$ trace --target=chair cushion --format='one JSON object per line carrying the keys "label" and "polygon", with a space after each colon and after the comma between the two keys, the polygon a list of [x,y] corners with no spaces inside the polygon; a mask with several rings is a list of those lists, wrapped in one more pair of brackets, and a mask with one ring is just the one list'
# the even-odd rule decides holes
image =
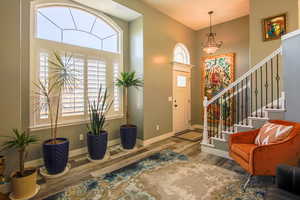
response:
{"label": "chair cushion", "polygon": [[273,144],[283,140],[287,138],[289,135],[293,127],[294,126],[288,126],[266,122],[260,130],[255,140],[255,144],[260,145],[258,146],[264,145]]}
{"label": "chair cushion", "polygon": [[257,147],[257,145],[253,144],[233,144],[231,147],[231,151],[242,158],[246,161],[248,162],[250,158],[250,153],[252,149]]}

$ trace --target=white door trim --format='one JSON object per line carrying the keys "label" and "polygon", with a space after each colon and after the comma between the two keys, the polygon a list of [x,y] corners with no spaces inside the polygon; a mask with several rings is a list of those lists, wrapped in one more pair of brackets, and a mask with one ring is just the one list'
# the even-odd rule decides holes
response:
{"label": "white door trim", "polygon": [[173,131],[176,135],[174,125],[175,118],[173,110],[174,108],[174,91],[175,85],[174,87],[175,80],[173,79],[177,78],[174,76],[174,73],[175,71],[186,72],[189,74],[188,77],[188,98],[188,125],[190,129],[192,128],[191,121],[191,70],[194,65],[180,63],[176,62],[172,62],[173,67],[172,76],[173,76],[172,81],[172,116],[173,122],[172,120],[173,127]]}
{"label": "white door trim", "polygon": [[172,61],[173,71],[178,71],[189,72],[190,74],[192,67],[193,69],[194,65],[188,64],[179,63],[174,61],[173,63]]}

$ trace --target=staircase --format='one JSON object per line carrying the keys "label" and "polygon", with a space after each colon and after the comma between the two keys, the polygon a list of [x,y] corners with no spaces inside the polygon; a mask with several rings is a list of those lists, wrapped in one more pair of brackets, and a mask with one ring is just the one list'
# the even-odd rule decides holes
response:
{"label": "staircase", "polygon": [[267,120],[284,119],[284,113],[286,109],[285,102],[285,95],[282,89],[282,48],[279,48],[248,71],[225,89],[211,99],[204,97],[204,122],[203,139],[201,145],[201,151],[210,153],[229,158],[228,151],[228,135],[239,132],[247,131],[261,127]]}

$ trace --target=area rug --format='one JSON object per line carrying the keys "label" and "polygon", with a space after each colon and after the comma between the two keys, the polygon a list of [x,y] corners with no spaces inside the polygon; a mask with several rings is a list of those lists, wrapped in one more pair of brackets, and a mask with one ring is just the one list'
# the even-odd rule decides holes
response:
{"label": "area rug", "polygon": [[256,179],[252,182],[246,192],[241,192],[241,186],[244,182],[247,175],[235,170],[229,170],[216,164],[211,164],[199,156],[191,158],[185,155],[176,153],[170,150],[165,150],[136,163],[115,171],[68,188],[63,192],[54,195],[44,200],[135,200],[226,200],[263,200],[267,185],[263,181]]}

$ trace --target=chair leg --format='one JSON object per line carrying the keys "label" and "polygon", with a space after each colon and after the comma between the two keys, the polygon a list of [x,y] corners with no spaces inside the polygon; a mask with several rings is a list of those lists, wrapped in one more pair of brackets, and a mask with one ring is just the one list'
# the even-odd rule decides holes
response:
{"label": "chair leg", "polygon": [[248,187],[249,184],[253,176],[253,175],[250,174],[250,176],[249,174],[247,180],[243,186],[242,190],[244,191],[242,192],[245,192],[247,187]]}

